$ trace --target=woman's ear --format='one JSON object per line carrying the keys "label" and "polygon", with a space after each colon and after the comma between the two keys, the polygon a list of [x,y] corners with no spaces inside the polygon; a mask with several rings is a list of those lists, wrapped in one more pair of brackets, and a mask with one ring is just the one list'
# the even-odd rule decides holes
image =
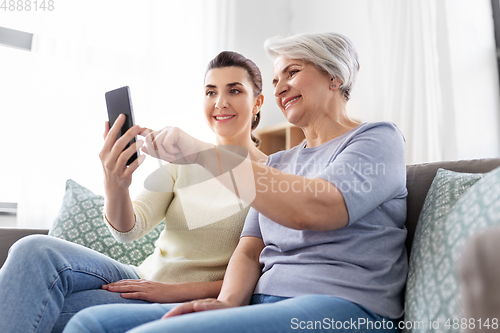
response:
{"label": "woman's ear", "polygon": [[261,94],[256,98],[256,102],[254,107],[252,111],[253,114],[257,114],[260,110],[262,106],[264,100],[264,96]]}
{"label": "woman's ear", "polygon": [[331,79],[330,88],[331,90],[335,90],[339,89],[342,83],[342,81],[337,78],[332,77]]}

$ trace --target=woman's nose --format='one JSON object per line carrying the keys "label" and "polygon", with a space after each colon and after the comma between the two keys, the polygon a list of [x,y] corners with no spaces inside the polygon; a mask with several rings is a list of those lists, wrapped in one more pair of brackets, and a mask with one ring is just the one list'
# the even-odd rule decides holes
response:
{"label": "woman's nose", "polygon": [[217,100],[216,104],[215,105],[216,108],[219,109],[227,108],[228,106],[226,99],[222,96],[220,96]]}
{"label": "woman's nose", "polygon": [[288,86],[286,82],[284,81],[279,81],[276,85],[274,89],[274,95],[277,97],[279,97],[288,90]]}

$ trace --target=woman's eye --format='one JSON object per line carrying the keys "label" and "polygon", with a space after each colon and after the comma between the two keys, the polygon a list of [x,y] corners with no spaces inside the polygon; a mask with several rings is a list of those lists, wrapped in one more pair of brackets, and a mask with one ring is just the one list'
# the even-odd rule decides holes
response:
{"label": "woman's eye", "polygon": [[231,89],[230,92],[232,94],[239,94],[240,92],[240,90],[236,89]]}
{"label": "woman's eye", "polygon": [[290,76],[293,76],[300,71],[297,70],[292,70],[289,72]]}
{"label": "woman's eye", "polygon": [[214,91],[207,91],[206,94],[206,96],[210,97],[216,94],[215,93]]}

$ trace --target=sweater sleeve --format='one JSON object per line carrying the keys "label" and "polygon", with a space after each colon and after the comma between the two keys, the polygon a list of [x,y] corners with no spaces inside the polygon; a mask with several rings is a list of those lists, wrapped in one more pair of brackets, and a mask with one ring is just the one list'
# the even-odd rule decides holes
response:
{"label": "sweater sleeve", "polygon": [[145,187],[132,202],[136,221],[134,227],[130,230],[126,232],[121,232],[117,230],[105,220],[109,230],[116,240],[123,243],[133,241],[142,237],[159,225],[165,217],[167,210],[173,198],[173,192],[177,170],[170,163],[159,169],[158,169],[149,176],[144,183]]}

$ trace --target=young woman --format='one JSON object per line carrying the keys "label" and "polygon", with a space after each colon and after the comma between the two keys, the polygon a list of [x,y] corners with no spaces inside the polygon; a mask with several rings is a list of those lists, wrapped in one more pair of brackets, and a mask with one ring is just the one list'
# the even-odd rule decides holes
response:
{"label": "young woman", "polygon": [[[185,189],[201,184],[193,184],[192,179],[202,179],[206,171],[198,165],[167,165],[153,173],[146,182],[146,189],[132,202],[128,191],[133,173],[144,159],[144,154],[127,168],[126,161],[144,142],[139,141],[123,152],[127,142],[140,133],[146,135],[150,132],[136,125],[119,139],[114,140],[125,119],[122,115],[111,129],[106,125],[104,146],[100,154],[105,176],[105,194],[104,217],[112,233],[120,241],[138,239],[166,219],[166,227],[155,244],[155,252],[138,267],[124,265],[90,249],[49,236],[32,236],[21,239],[11,248],[8,259],[0,271],[0,326],[4,332],[60,332],[74,313],[88,306],[113,303],[162,303],[177,302],[218,295],[229,259],[236,246],[249,208],[239,204],[238,198],[216,181],[186,193]],[[261,73],[253,62],[234,52],[222,52],[210,62],[205,77],[204,117],[215,134],[217,145],[237,145],[244,149],[252,161],[264,163],[266,156],[256,146],[257,140],[250,134],[260,121],[260,109],[263,102]],[[202,216],[203,222],[189,220],[189,216]],[[151,140],[152,133],[146,139]]]}
{"label": "young woman", "polygon": [[[193,301],[176,306],[169,304],[101,306],[85,309],[68,323],[68,332],[191,332],[285,332],[297,330],[352,332],[397,332],[398,319],[403,315],[403,294],[407,270],[407,258],[405,249],[406,181],[405,140],[394,124],[385,122],[360,124],[347,116],[346,105],[359,68],[356,50],[348,38],[334,33],[300,35],[266,41],[266,49],[274,58],[274,83],[276,102],[288,121],[302,128],[307,140],[290,150],[271,155],[264,166],[253,161],[246,178],[251,180],[237,187],[242,192],[242,185],[255,186],[256,192],[239,243],[230,261],[218,298]],[[161,157],[172,162],[182,156],[194,156],[194,161],[216,175],[217,169],[206,156],[197,152],[207,151],[211,145],[197,140],[177,130],[167,127],[154,143],[163,148]],[[234,164],[241,158],[219,147],[220,164]],[[152,151],[150,143],[145,151]],[[166,311],[165,320],[159,320]]]}

